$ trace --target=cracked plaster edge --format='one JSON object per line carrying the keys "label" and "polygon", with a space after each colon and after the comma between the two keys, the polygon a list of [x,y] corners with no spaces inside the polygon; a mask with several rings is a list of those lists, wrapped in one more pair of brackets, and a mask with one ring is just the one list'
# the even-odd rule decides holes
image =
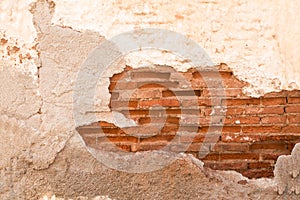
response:
{"label": "cracked plaster edge", "polygon": [[[252,78],[250,78],[246,75],[240,70],[239,71],[238,66],[233,66],[229,65],[228,67],[232,70],[234,76],[238,79],[244,82],[248,83],[247,86],[243,87],[243,93],[248,96],[253,97],[258,97],[262,96],[267,93],[274,92],[278,92],[284,89],[282,81],[280,81],[280,77],[270,74],[266,75],[263,70],[260,70],[261,73],[258,73],[262,76],[259,78],[263,78],[268,79],[270,84],[267,85],[267,87],[263,87],[259,84],[254,85],[254,81],[251,81]],[[83,31],[87,31],[91,29],[86,29],[69,26],[65,26],[60,23],[51,21],[52,25],[61,26],[59,27],[66,28],[70,28],[75,31],[82,33]],[[36,60],[34,63],[35,67],[36,68],[31,70],[32,77],[39,79],[38,74],[39,63]],[[184,65],[180,67],[176,66],[174,68],[178,71],[183,71],[183,72],[189,69],[191,67],[187,65],[189,64],[184,63]],[[293,79],[290,83],[291,87],[286,90],[289,90],[296,89],[300,86],[296,85],[297,86],[293,86],[294,81]],[[33,46],[38,42],[38,37],[36,33],[36,36],[30,45]],[[37,1],[32,1],[28,3],[29,9],[30,11],[32,4]],[[46,2],[51,2],[54,9],[53,10],[53,14],[55,11],[55,5],[54,1],[48,1]],[[125,63],[126,64],[132,66],[132,65],[129,60],[128,64],[128,58]],[[259,69],[254,68],[250,69],[255,71]],[[37,34],[37,32],[36,27],[34,27],[34,28]],[[276,40],[277,41],[277,45],[279,46],[279,42]],[[26,43],[21,43],[19,44],[23,45]],[[120,71],[116,71],[114,74],[119,72]],[[30,12],[30,13],[32,17],[32,13]],[[222,63],[218,63],[216,65],[220,64]],[[33,74],[37,74],[36,76]]]}
{"label": "cracked plaster edge", "polygon": [[[68,140],[66,140],[60,149],[55,155],[55,156],[51,162],[52,163],[47,164],[49,165],[44,168],[39,169],[41,170],[42,169],[46,169],[50,167],[51,164],[55,162],[56,157],[59,153],[63,151],[66,145],[66,144],[70,138],[74,136],[74,134],[72,134]],[[196,161],[194,157],[192,158],[191,158],[195,165],[197,165],[202,171],[203,167],[203,163],[201,161],[197,160]],[[124,65],[123,68],[121,68],[117,69],[121,71],[117,71],[112,74],[113,76],[116,73],[118,73],[122,71],[125,67]],[[71,27],[69,27],[67,28],[72,28],[73,30],[77,30],[73,28]],[[239,174],[236,175],[240,177],[241,174],[237,173]],[[187,154],[183,155],[186,156],[190,156]],[[23,122],[18,119],[17,121]],[[79,30],[77,31],[81,32],[81,30]],[[39,39],[37,38],[36,38],[37,40]],[[63,28],[65,28],[64,26]],[[42,67],[41,65],[40,67]],[[243,178],[245,178],[244,176]]]}

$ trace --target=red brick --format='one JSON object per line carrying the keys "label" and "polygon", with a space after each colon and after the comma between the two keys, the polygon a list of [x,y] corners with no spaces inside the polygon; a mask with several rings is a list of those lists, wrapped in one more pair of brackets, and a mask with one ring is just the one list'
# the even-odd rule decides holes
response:
{"label": "red brick", "polygon": [[193,78],[197,79],[198,78],[213,78],[217,79],[221,78],[225,79],[226,78],[231,78],[232,76],[232,72],[228,72],[212,71],[196,71],[192,73],[193,77]]}
{"label": "red brick", "polygon": [[[146,110],[138,109],[140,110],[129,110],[130,115],[135,116],[140,116],[149,115],[149,110],[148,109]],[[122,113],[126,114],[123,112],[122,112]]]}
{"label": "red brick", "polygon": [[259,154],[253,153],[228,153],[224,154],[226,153],[221,153],[220,156],[220,160],[258,160],[259,158]]}
{"label": "red brick", "polygon": [[226,88],[242,88],[248,84],[246,83],[241,81],[233,77],[232,78],[224,79],[223,80],[223,86]]}
{"label": "red brick", "polygon": [[296,105],[294,106],[286,106],[285,108],[285,112],[288,113],[300,113],[300,105]]}
{"label": "red brick", "polygon": [[262,160],[277,160],[278,157],[282,155],[289,155],[291,152],[287,150],[286,151],[282,151],[279,153],[280,152],[270,153],[264,152],[266,153],[261,153],[261,154],[260,156]]}
{"label": "red brick", "polygon": [[157,100],[156,99],[152,100],[147,100],[147,101],[145,100],[139,101],[139,107],[149,107],[157,105],[164,106],[172,107],[176,107],[180,106],[180,102],[176,99],[161,99]]}
{"label": "red brick", "polygon": [[282,128],[282,133],[300,133],[300,126],[298,125],[290,125]]}
{"label": "red brick", "polygon": [[101,127],[116,127],[114,124],[103,121],[100,121],[99,124]]}
{"label": "red brick", "polygon": [[132,101],[111,101],[111,103],[110,107],[115,108],[121,108],[119,107],[126,108],[136,108],[138,105],[138,101],[134,101],[130,100]]}
{"label": "red brick", "polygon": [[203,142],[205,139],[205,135],[203,134],[195,134],[197,135],[189,136],[191,135],[186,135],[180,136],[180,142],[185,143],[193,143],[191,142],[196,143]]}
{"label": "red brick", "polygon": [[249,150],[249,145],[246,143],[219,143],[219,142],[214,146],[213,151],[220,152],[245,152]]}
{"label": "red brick", "polygon": [[225,126],[221,127],[215,126],[205,126],[201,127],[200,131],[201,133],[205,133],[210,129],[211,132],[218,131],[222,130],[223,133],[239,133],[241,129],[241,126]]}
{"label": "red brick", "polygon": [[97,140],[98,143],[104,142],[108,142],[108,139],[110,142],[117,143],[123,142],[130,143],[136,143],[138,142],[138,138],[137,137],[129,136],[110,137],[112,136],[108,137],[98,137]]}
{"label": "red brick", "polygon": [[129,90],[136,89],[138,86],[136,82],[132,82],[128,81],[124,82],[122,81],[118,81],[120,82],[111,82],[109,87],[109,91],[114,91],[125,90]]}
{"label": "red brick", "polygon": [[169,142],[173,140],[174,138],[174,140],[178,140],[178,138],[176,136],[172,135],[156,135],[154,136],[145,138],[141,138],[140,141],[141,144],[148,143],[150,144],[152,142]]}
{"label": "red brick", "polygon": [[282,97],[280,98],[262,98],[262,105],[282,105],[286,104],[286,98]]}
{"label": "red brick", "polygon": [[264,95],[264,98],[270,98],[283,97],[287,97],[288,94],[287,91],[283,91],[279,92],[274,92],[268,93]]}
{"label": "red brick", "polygon": [[179,82],[175,81],[164,81],[166,82],[162,81],[151,81],[153,82],[152,84],[149,80],[149,82],[137,82],[136,84],[139,89],[144,89],[148,88],[146,89],[159,88],[178,88],[179,86]]}
{"label": "red brick", "polygon": [[237,142],[242,143],[257,142],[261,140],[261,135],[259,134],[231,134],[233,133],[229,134],[226,134],[222,133],[221,140],[224,142]]}
{"label": "red brick", "polygon": [[242,132],[245,133],[277,133],[281,132],[281,127],[279,126],[246,126],[242,127]]}
{"label": "red brick", "polygon": [[285,143],[286,142],[280,141],[278,142],[266,142],[254,143],[250,145],[250,150],[256,150],[271,149],[282,150],[286,150],[287,148],[287,147]]}
{"label": "red brick", "polygon": [[149,99],[153,98],[154,99],[161,98],[162,94],[160,90],[155,88],[151,89],[140,89],[136,90],[131,96],[131,99]]}
{"label": "red brick", "polygon": [[235,97],[242,96],[242,89],[240,88],[227,88],[219,89],[211,88],[207,88],[209,89],[204,89],[203,92],[203,96],[206,97]]}
{"label": "red brick", "polygon": [[266,116],[261,118],[261,122],[264,124],[285,124],[286,122],[287,117],[286,116],[282,116],[278,115],[279,116]]}
{"label": "red brick", "polygon": [[[171,125],[166,125],[161,129],[161,133],[169,134],[176,133],[178,131],[179,125],[173,124],[172,125],[170,124]],[[184,128],[186,127],[182,127],[182,129],[188,131],[188,128],[190,127]]]}
{"label": "red brick", "polygon": [[296,144],[300,142],[300,137],[298,140],[290,142],[287,143],[287,149],[291,152]]}
{"label": "red brick", "polygon": [[211,100],[212,99],[204,98],[200,98],[196,99],[196,98],[194,99],[183,99],[182,102],[182,106],[186,108],[192,107],[205,106],[213,106]]}
{"label": "red brick", "polygon": [[131,145],[127,144],[115,144],[116,147],[124,151],[130,152],[131,150]]}
{"label": "red brick", "polygon": [[297,115],[288,115],[288,122],[291,124],[300,124],[300,114],[295,114]]}
{"label": "red brick", "polygon": [[[203,158],[200,159],[204,161],[208,160],[213,161],[213,160],[216,161],[220,160],[220,155],[217,153],[210,153]],[[198,156],[197,158],[199,158]]]}
{"label": "red brick", "polygon": [[160,150],[166,147],[169,143],[170,142],[166,142],[160,141],[162,142],[152,142],[148,143],[146,142],[137,146],[139,152],[140,151],[145,151]]}
{"label": "red brick", "polygon": [[206,160],[204,163],[204,167],[208,167],[215,170],[235,170],[246,169],[247,167],[247,163],[243,162],[220,162],[210,161]]}
{"label": "red brick", "polygon": [[[168,108],[167,110],[166,108],[166,113],[170,115],[170,114],[179,115],[182,113],[182,110],[177,108]],[[188,112],[190,111],[187,111],[184,113]]]}
{"label": "red brick", "polygon": [[284,141],[291,141],[299,139],[300,135],[300,134],[296,133],[292,134],[280,133],[268,133],[266,134],[262,134],[261,136],[261,140],[264,141],[277,141],[281,140]]}
{"label": "red brick", "polygon": [[300,104],[300,97],[289,97],[288,99],[288,103],[291,104]]}
{"label": "red brick", "polygon": [[[242,116],[238,117],[226,117],[224,123],[227,124],[259,124],[260,122],[260,117],[252,116]],[[239,123],[236,122],[238,121]]]}
{"label": "red brick", "polygon": [[288,96],[291,97],[300,97],[300,90],[295,90],[291,91],[288,91]]}
{"label": "red brick", "polygon": [[99,132],[102,131],[106,134],[120,134],[124,133],[120,128],[116,127],[111,128],[109,127],[102,127],[100,131],[99,129]]}
{"label": "red brick", "polygon": [[278,106],[262,107],[244,106],[240,106],[242,107],[228,107],[227,110],[226,114],[229,115],[235,116],[238,115],[253,115],[270,114],[283,114],[284,112],[284,107],[282,106]]}
{"label": "red brick", "polygon": [[273,165],[275,165],[271,162],[252,162],[254,163],[249,163],[248,166],[249,169],[272,169],[273,171]]}
{"label": "red brick", "polygon": [[166,80],[170,78],[170,73],[168,72],[158,72],[144,71],[140,71],[134,72],[135,71],[131,72],[131,78],[134,79],[166,79]]}
{"label": "red brick", "polygon": [[165,118],[155,117],[142,117],[138,119],[139,124],[143,124],[156,123],[166,123],[175,124],[179,124],[180,118],[176,117],[169,117]]}
{"label": "red brick", "polygon": [[223,104],[229,106],[244,105],[259,105],[260,103],[260,99],[226,99],[228,100],[224,100],[223,99],[222,104],[225,103]]}
{"label": "red brick", "polygon": [[249,178],[260,178],[265,177],[265,178],[269,177],[273,177],[274,176],[273,171],[274,170],[268,169],[270,170],[266,169],[252,169],[254,170],[249,170],[242,172],[242,175]]}
{"label": "red brick", "polygon": [[201,96],[201,91],[199,90],[181,90],[183,91],[178,90],[174,91],[167,90],[162,92],[163,97],[181,96]]}

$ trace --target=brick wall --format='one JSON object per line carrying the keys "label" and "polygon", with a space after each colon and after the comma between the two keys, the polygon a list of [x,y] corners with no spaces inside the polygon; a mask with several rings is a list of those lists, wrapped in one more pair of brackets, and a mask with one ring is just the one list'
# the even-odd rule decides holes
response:
{"label": "brick wall", "polygon": [[[168,151],[179,152],[183,151],[180,144],[191,143],[185,152],[193,154],[204,162],[207,167],[223,170],[235,170],[250,178],[267,177],[273,176],[273,168],[278,156],[290,153],[295,143],[300,142],[300,90],[269,93],[259,98],[252,98],[242,94],[242,89],[246,84],[235,78],[230,70],[220,66],[219,72],[204,70],[200,72],[193,69],[183,73],[177,72],[170,67],[164,66],[159,66],[152,68],[134,69],[127,67],[123,72],[112,77],[109,88],[111,95],[110,109],[122,113],[127,117],[134,120],[139,126],[120,128],[110,123],[103,121],[84,126],[77,129],[88,146],[95,148],[106,148],[108,143],[113,143],[120,149],[132,152],[163,149]],[[217,144],[206,142],[206,146],[210,153],[204,157],[199,156],[199,151],[203,144],[205,137],[210,126],[218,130],[222,130],[220,134],[216,134],[214,140]],[[213,107],[212,94],[215,98],[216,102],[227,107]],[[221,92],[220,83],[224,86],[224,93]],[[192,86],[187,88],[187,82]]]}

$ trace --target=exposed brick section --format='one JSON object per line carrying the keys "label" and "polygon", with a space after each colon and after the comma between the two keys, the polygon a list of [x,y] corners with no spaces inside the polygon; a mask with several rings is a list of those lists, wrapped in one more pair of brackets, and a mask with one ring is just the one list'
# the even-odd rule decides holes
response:
{"label": "exposed brick section", "polygon": [[[126,117],[134,120],[138,126],[132,127],[120,128],[111,123],[102,121],[81,127],[77,129],[88,146],[99,149],[114,151],[118,149],[131,152],[155,150],[162,149],[167,151],[191,153],[203,161],[207,167],[222,170],[235,170],[250,178],[267,177],[273,176],[273,169],[278,156],[290,154],[293,147],[300,139],[300,90],[273,92],[258,98],[252,98],[242,94],[242,88],[247,84],[233,77],[232,72],[228,70],[212,71],[199,71],[191,69],[184,73],[177,72],[170,67],[161,66],[154,68],[133,69],[128,67],[122,72],[111,77],[109,89],[111,94],[111,100],[110,104],[111,110],[123,113]],[[210,153],[203,157],[201,152],[209,151]],[[184,76],[185,80],[177,79]],[[191,84],[189,88],[187,83]]]}

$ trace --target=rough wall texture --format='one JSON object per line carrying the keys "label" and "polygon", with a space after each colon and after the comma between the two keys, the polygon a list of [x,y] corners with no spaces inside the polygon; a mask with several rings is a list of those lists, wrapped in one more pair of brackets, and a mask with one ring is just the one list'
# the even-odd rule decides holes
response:
{"label": "rough wall texture", "polygon": [[[88,153],[76,132],[72,114],[72,96],[74,82],[80,65],[86,58],[89,52],[104,39],[101,35],[110,36],[104,32],[82,31],[76,30],[77,26],[67,23],[67,15],[62,12],[63,5],[71,3],[67,1],[56,1],[56,5],[50,1],[40,1],[29,6],[29,1],[1,1],[1,27],[0,50],[1,54],[0,71],[0,115],[0,133],[1,137],[0,156],[0,191],[1,199],[37,199],[46,194],[66,197],[108,195],[115,199],[195,199],[212,197],[217,199],[230,197],[248,199],[258,198],[262,199],[293,198],[293,193],[278,197],[275,191],[276,185],[273,179],[251,181],[234,173],[213,172],[203,168],[199,162],[186,155],[179,156],[179,160],[161,171],[144,174],[130,174],[106,168]],[[279,31],[269,30],[273,23],[269,22],[273,17],[273,10],[269,12],[269,3],[245,3],[241,1],[232,1],[226,5],[216,1],[194,3],[184,6],[173,5],[182,9],[178,15],[170,15],[166,11],[164,15],[157,15],[165,10],[173,10],[170,3],[162,4],[153,2],[147,6],[136,6],[134,16],[130,28],[137,27],[151,15],[157,20],[147,22],[147,25],[162,23],[162,27],[169,28],[172,21],[165,20],[169,16],[180,23],[183,29],[173,29],[187,34],[200,43],[217,62],[227,62],[239,78],[250,83],[247,91],[254,96],[283,88],[299,88],[298,54],[293,50],[299,40],[299,34],[295,34],[292,42]],[[122,24],[121,19],[126,19],[124,12],[134,8],[135,2],[124,5],[117,3],[94,12],[94,18],[101,19],[97,26],[104,21],[114,24]],[[109,110],[109,77],[122,71],[125,64],[109,71],[98,87],[102,95],[96,108],[103,111]],[[223,22],[206,21],[202,26],[193,26],[195,19],[211,19],[206,16],[213,16],[217,19],[228,19],[224,24],[231,24],[225,29],[221,29]],[[238,19],[245,19],[243,31],[239,32],[242,26],[229,23],[235,16],[229,17],[234,13],[238,13]],[[75,10],[82,10],[87,13],[91,13],[77,1],[72,9],[67,9],[69,14]],[[279,9],[281,20],[277,25],[277,30],[283,30],[285,11]],[[293,61],[289,70],[281,56],[288,58],[292,57]],[[112,13],[120,18],[112,21],[106,18],[97,18],[98,15],[111,17]],[[291,6],[282,0],[281,4],[287,6],[287,11],[297,9],[298,5]],[[127,58],[127,64],[139,62],[138,58]],[[114,27],[103,23],[103,27],[111,27],[110,35],[114,33]],[[115,9],[119,9],[118,4],[123,12],[110,12]],[[90,18],[91,14],[85,15],[73,15]],[[298,30],[289,25],[291,32]],[[267,72],[274,72],[275,76],[269,76]],[[227,41],[224,47],[218,42]],[[208,12],[196,12],[201,8]],[[123,31],[128,24],[119,27]],[[277,46],[277,36],[281,39]],[[58,26],[52,23],[59,23],[64,26]],[[283,180],[280,184],[289,184]],[[211,34],[216,27],[216,34]],[[64,27],[69,25],[75,29]],[[181,63],[170,59],[176,64]],[[109,14],[103,14],[106,9]],[[78,5],[82,9],[75,9]],[[86,26],[80,29],[90,28]]]}
{"label": "rough wall texture", "polygon": [[[215,169],[224,169],[235,170],[250,178],[268,177],[273,176],[274,165],[278,156],[285,154],[290,154],[295,144],[300,141],[300,90],[269,93],[259,98],[252,98],[242,94],[242,87],[247,84],[240,81],[233,76],[231,71],[224,66],[217,72],[191,69],[181,74],[192,86],[192,90],[186,88],[185,81],[175,78],[179,73],[166,66],[157,66],[153,68],[144,68],[134,69],[126,68],[124,72],[114,75],[111,79],[111,83],[109,87],[111,95],[110,110],[121,113],[127,118],[135,120],[136,126],[119,127],[115,124],[109,123],[103,121],[78,128],[79,132],[89,147],[98,149],[105,148],[107,142],[112,142],[123,150],[132,152],[162,149],[166,151],[177,152],[186,152],[194,155],[204,161],[205,165]],[[197,154],[201,150],[201,146],[205,146],[211,151],[206,157]],[[217,102],[227,107],[215,107],[211,99],[217,94]],[[188,148],[183,151],[180,147],[181,143],[191,143]],[[223,95],[217,81],[223,82],[224,92]],[[216,130],[209,132],[209,126]],[[208,141],[207,137],[216,138]],[[222,130],[218,130],[219,126],[223,126]],[[220,72],[221,80],[217,77]],[[202,76],[209,77],[205,80]]]}

